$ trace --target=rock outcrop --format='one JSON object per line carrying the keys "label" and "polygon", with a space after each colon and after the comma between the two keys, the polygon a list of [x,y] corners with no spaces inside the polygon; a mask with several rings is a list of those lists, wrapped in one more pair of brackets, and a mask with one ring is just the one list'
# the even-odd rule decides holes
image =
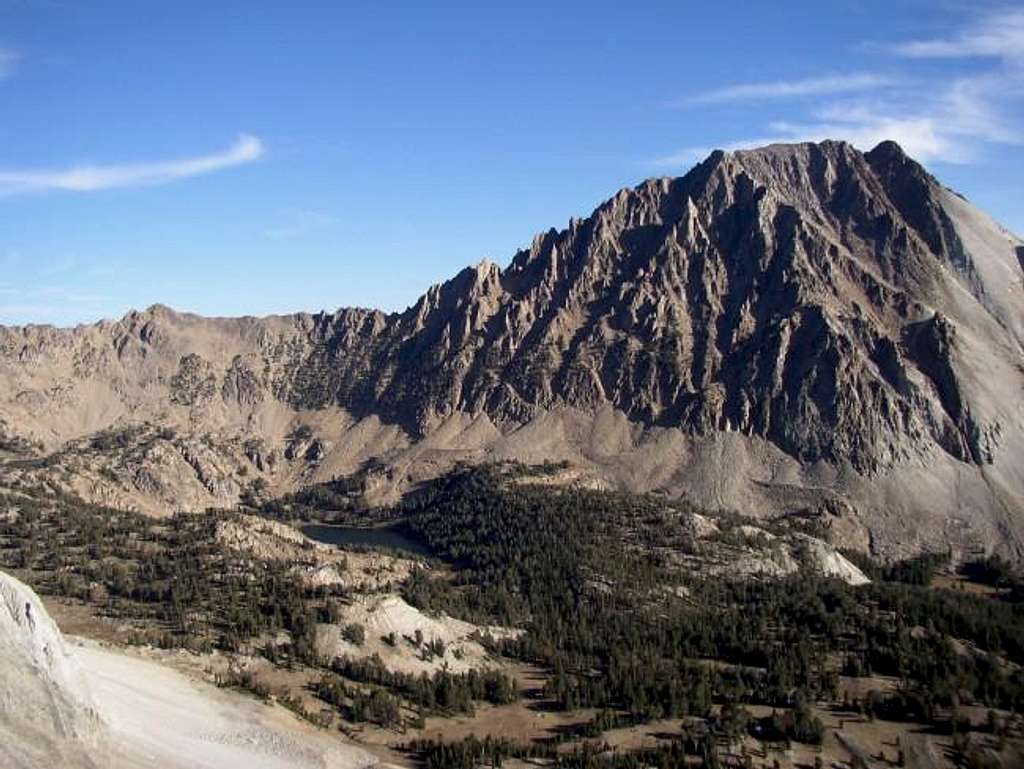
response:
{"label": "rock outcrop", "polygon": [[71,768],[96,766],[86,754],[94,755],[102,749],[106,728],[98,713],[84,676],[54,623],[32,590],[13,577],[0,572],[0,730],[0,765],[12,769],[62,766]]}
{"label": "rock outcrop", "polygon": [[6,769],[193,769],[197,767],[247,767],[251,769],[364,769],[384,765],[371,754],[240,693],[222,689],[146,659],[147,651],[126,655],[87,641],[69,650],[58,629],[33,591],[16,579],[0,571],[0,765]]}
{"label": "rock outcrop", "polygon": [[[1024,347],[1024,244],[933,178],[890,141],[865,154],[842,142],[822,142],[713,154],[682,178],[652,180],[618,193],[586,218],[540,235],[504,269],[486,261],[431,289],[405,312],[392,314],[360,309],[269,318],[205,319],[157,306],[116,321],[64,330],[38,327],[0,329],[0,442],[11,458],[5,471],[29,479],[63,470],[61,483],[92,499],[151,510],[233,504],[238,498],[372,466],[372,488],[382,499],[463,459],[567,459],[613,484],[689,496],[699,503],[756,513],[811,509],[829,517],[845,541],[893,554],[927,547],[994,548],[1021,556],[1024,527]],[[96,450],[96,436],[130,427],[137,432]],[[48,455],[44,471],[31,464]]]}

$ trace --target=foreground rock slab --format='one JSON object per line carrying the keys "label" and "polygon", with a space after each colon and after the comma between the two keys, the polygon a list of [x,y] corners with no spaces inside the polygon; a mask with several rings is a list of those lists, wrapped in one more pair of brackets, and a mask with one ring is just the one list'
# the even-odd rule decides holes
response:
{"label": "foreground rock slab", "polygon": [[0,765],[8,769],[140,769],[159,766],[163,769],[358,769],[381,765],[375,756],[329,733],[300,722],[290,712],[190,678],[157,662],[82,640],[65,640],[33,591],[15,578],[0,573]]}

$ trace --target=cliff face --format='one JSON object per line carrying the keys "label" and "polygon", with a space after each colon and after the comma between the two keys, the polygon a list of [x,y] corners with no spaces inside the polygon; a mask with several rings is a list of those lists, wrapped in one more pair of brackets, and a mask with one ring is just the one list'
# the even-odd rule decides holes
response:
{"label": "cliff face", "polygon": [[[712,155],[682,178],[651,180],[616,194],[587,218],[541,235],[504,270],[485,262],[432,289],[401,315],[362,310],[258,319],[202,319],[157,307],[116,321],[66,331],[35,327],[0,330],[0,434],[11,449],[59,452],[54,463],[70,468],[77,491],[152,508],[234,501],[257,476],[278,489],[383,459],[382,488],[392,491],[464,458],[569,458],[609,480],[633,487],[688,494],[705,503],[771,512],[819,507],[855,512],[849,536],[881,546],[906,536],[899,518],[941,521],[929,540],[1020,549],[1024,504],[1022,386],[1024,382],[1024,244],[939,183],[891,142],[864,154],[843,143],[825,142]],[[88,476],[85,445],[98,430],[150,422],[112,448],[110,481]]]}

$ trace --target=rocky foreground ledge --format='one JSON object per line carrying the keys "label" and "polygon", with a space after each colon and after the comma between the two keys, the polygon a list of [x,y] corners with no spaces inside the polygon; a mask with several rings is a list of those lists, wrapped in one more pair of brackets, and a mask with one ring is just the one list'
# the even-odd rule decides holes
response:
{"label": "rocky foreground ledge", "polygon": [[142,769],[158,766],[162,769],[222,769],[227,766],[254,769],[357,769],[381,765],[375,757],[359,748],[331,738],[294,718],[288,711],[258,703],[241,694],[198,681],[143,657],[79,640],[66,641],[34,592],[17,579],[0,571],[0,766],[10,769]]}

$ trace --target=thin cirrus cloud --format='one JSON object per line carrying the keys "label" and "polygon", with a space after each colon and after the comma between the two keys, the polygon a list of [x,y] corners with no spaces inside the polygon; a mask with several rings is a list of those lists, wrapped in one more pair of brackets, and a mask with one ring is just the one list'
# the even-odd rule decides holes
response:
{"label": "thin cirrus cloud", "polygon": [[4,48],[0,48],[0,79],[4,79],[12,75],[20,59],[20,55],[14,51]]}
{"label": "thin cirrus cloud", "polygon": [[241,134],[233,145],[222,151],[204,155],[172,160],[129,164],[84,165],[61,169],[0,170],[0,196],[50,191],[88,192],[118,188],[159,185],[219,171],[253,162],[265,154],[265,146],[256,136]]}
{"label": "thin cirrus cloud", "polygon": [[910,41],[894,45],[891,50],[898,55],[910,58],[952,58],[995,57],[1007,59],[1024,59],[1024,10],[1004,10],[978,19],[966,29],[952,37]]}
{"label": "thin cirrus cloud", "polygon": [[[945,37],[907,41],[878,48],[898,60],[979,58],[998,61],[957,77],[916,73],[914,78],[866,73],[795,80],[739,84],[700,95],[689,103],[736,103],[772,99],[786,104],[786,111],[746,138],[731,142],[722,149],[733,150],[780,142],[819,141],[826,138],[846,140],[865,150],[886,139],[897,141],[908,153],[922,162],[971,163],[983,155],[987,146],[1024,145],[1024,130],[1020,115],[1024,97],[1024,23],[1024,11],[1013,10],[978,16],[961,29]],[[654,166],[678,168],[707,156],[709,147],[688,147],[653,160]],[[799,101],[800,97],[815,97],[810,104]]]}
{"label": "thin cirrus cloud", "polygon": [[338,223],[338,218],[331,214],[320,211],[305,209],[288,209],[280,213],[280,223],[263,231],[266,238],[280,241],[295,240],[330,227]]}
{"label": "thin cirrus cloud", "polygon": [[[840,138],[864,149],[869,149],[884,140],[895,140],[911,155],[925,162],[938,158],[949,159],[957,155],[937,129],[932,121],[919,118],[902,119],[877,115],[856,114],[847,116],[837,114],[816,116],[820,119],[803,122],[776,121],[769,124],[764,135],[739,140],[716,148],[730,152],[781,143],[818,142],[828,139]],[[665,168],[675,168],[693,164],[708,156],[715,149],[707,145],[686,148],[654,160],[653,165]],[[961,163],[967,158],[960,158]]]}
{"label": "thin cirrus cloud", "polygon": [[[830,105],[814,111],[806,119],[793,121],[779,120],[768,123],[764,134],[735,141],[719,148],[729,152],[780,143],[817,142],[828,139],[842,139],[865,151],[886,140],[895,141],[910,155],[922,162],[939,161],[956,164],[971,163],[977,156],[971,141],[986,140],[1019,143],[1019,137],[1011,137],[1008,129],[1001,129],[994,125],[972,126],[974,108],[965,106],[960,114],[952,109],[941,115],[936,108],[934,114],[904,113],[889,104],[851,103]],[[713,148],[705,146],[683,148],[685,149],[654,159],[653,165],[665,168],[676,168],[697,162],[708,155]]]}
{"label": "thin cirrus cloud", "polygon": [[688,99],[683,103],[694,104],[706,104],[754,101],[840,94],[872,90],[896,84],[897,80],[891,76],[872,73],[854,73],[789,80],[738,84],[705,92]]}
{"label": "thin cirrus cloud", "polygon": [[0,323],[23,322],[25,318],[31,318],[34,323],[53,323],[60,324],[67,321],[70,308],[84,309],[91,313],[97,312],[110,301],[106,296],[61,285],[48,285],[30,288],[16,287],[6,284],[0,284]]}

